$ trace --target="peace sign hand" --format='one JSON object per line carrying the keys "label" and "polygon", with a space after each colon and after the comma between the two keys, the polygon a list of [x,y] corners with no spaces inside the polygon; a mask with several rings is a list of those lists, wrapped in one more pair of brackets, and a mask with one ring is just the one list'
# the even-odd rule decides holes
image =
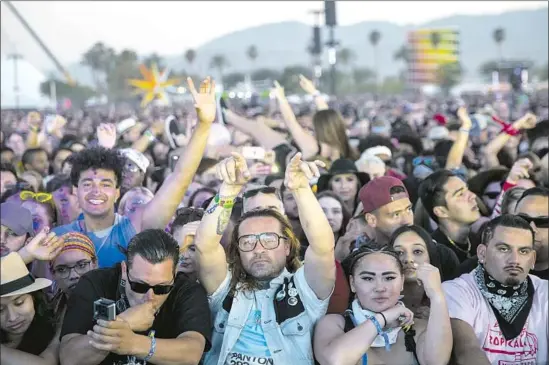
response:
{"label": "peace sign hand", "polygon": [[197,92],[192,79],[189,76],[187,79],[188,87],[193,98],[194,102],[194,106],[197,112],[198,118],[201,123],[210,124],[215,120],[217,109],[215,94],[215,82],[209,76],[204,80],[203,80],[200,86],[200,92]]}
{"label": "peace sign hand", "polygon": [[318,178],[320,174],[318,167],[325,167],[324,162],[317,160],[313,162],[302,161],[302,153],[298,152],[291,160],[288,165],[286,170],[284,183],[287,188],[292,191],[302,188],[310,188],[309,181],[316,177]]}
{"label": "peace sign hand", "polygon": [[216,166],[216,173],[218,178],[222,180],[224,184],[241,187],[247,183],[251,177],[246,161],[243,156],[238,153],[233,152],[231,157],[227,158],[221,162]]}

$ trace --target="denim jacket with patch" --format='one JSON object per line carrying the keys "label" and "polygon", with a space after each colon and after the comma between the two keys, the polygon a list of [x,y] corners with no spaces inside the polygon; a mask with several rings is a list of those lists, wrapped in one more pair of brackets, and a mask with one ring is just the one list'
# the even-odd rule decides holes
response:
{"label": "denim jacket with patch", "polygon": [[[303,266],[293,274],[285,269],[279,276],[271,281],[265,297],[259,305],[264,309],[261,315],[261,324],[274,364],[310,365],[314,364],[312,345],[312,336],[315,323],[326,313],[330,296],[323,300],[319,300],[306,281]],[[230,288],[231,274],[229,271],[220,287],[208,298],[213,318],[214,328],[212,339],[212,347],[204,358],[204,365],[224,365],[229,354],[238,340],[253,305],[254,297],[250,292],[237,291],[230,307],[230,313],[225,309]],[[275,304],[279,296],[276,295],[291,278],[298,292],[299,304],[290,306],[285,303],[281,303],[287,310],[283,309],[281,314],[280,306]],[[282,301],[289,299],[286,288],[286,295]]]}

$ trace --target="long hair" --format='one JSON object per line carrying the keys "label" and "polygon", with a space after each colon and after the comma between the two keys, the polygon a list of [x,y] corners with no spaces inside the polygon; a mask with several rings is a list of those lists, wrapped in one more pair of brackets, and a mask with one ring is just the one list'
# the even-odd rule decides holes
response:
{"label": "long hair", "polygon": [[[45,350],[55,335],[56,329],[62,323],[55,322],[60,320],[55,316],[52,309],[47,301],[45,293],[41,290],[29,293],[31,296],[34,304],[35,314],[30,326],[25,333],[17,349],[21,351],[38,355]],[[0,338],[2,343],[8,342],[7,337],[7,333],[3,330],[1,330]]]}
{"label": "long hair", "polygon": [[329,145],[338,150],[341,158],[347,158],[353,160],[353,161],[359,158],[358,154],[350,145],[346,132],[346,128],[342,117],[337,111],[330,109],[322,110],[315,113],[313,117],[313,122],[315,134],[318,141]]}
{"label": "long hair", "polygon": [[320,200],[322,198],[327,197],[335,199],[341,205],[343,217],[341,227],[339,232],[333,232],[340,237],[345,235],[347,226],[351,218],[351,214],[348,210],[339,196],[330,190],[325,190],[317,195],[317,200]]}
{"label": "long hair", "polygon": [[277,211],[270,209],[256,209],[248,212],[242,215],[235,228],[227,252],[227,259],[232,275],[230,286],[230,294],[234,296],[237,290],[247,291],[251,291],[259,289],[258,281],[246,272],[241,262],[240,252],[238,246],[239,230],[242,223],[248,219],[259,217],[270,217],[275,219],[279,222],[281,235],[286,237],[290,247],[290,252],[286,259],[286,269],[293,274],[302,265],[299,259],[300,247],[300,243],[295,235],[289,222],[286,218]]}

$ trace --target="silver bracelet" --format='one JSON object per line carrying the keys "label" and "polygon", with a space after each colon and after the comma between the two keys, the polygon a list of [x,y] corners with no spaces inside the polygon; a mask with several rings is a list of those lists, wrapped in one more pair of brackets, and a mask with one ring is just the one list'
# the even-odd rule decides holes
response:
{"label": "silver bracelet", "polygon": [[470,129],[460,128],[459,131],[465,133],[470,133]]}
{"label": "silver bracelet", "polygon": [[156,340],[154,331],[152,331],[149,335],[149,336],[151,339],[151,346],[148,355],[143,359],[146,363],[147,362],[154,356],[156,348]]}

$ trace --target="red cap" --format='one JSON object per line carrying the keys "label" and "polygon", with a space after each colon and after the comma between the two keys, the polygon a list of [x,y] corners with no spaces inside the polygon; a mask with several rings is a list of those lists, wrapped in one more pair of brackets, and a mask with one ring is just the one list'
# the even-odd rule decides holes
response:
{"label": "red cap", "polygon": [[[374,211],[383,206],[400,199],[409,198],[408,193],[402,181],[394,177],[388,176],[381,176],[383,177],[376,178],[367,183],[359,192],[359,198],[362,203],[364,212],[369,213]],[[391,195],[390,191],[392,187],[403,187],[404,191],[405,192]]]}

